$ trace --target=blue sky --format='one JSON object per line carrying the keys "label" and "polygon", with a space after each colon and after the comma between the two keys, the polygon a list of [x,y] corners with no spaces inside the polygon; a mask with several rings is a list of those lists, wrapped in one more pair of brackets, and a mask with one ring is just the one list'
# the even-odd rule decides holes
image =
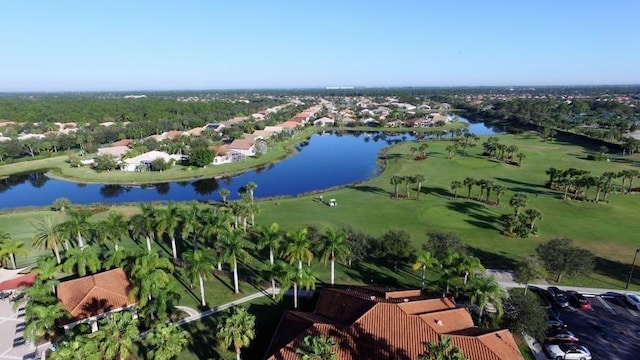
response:
{"label": "blue sky", "polygon": [[374,0],[314,1],[164,1],[51,1],[9,0],[3,2],[0,14],[0,91],[69,91],[325,87],[330,86],[435,86],[640,84],[639,0],[473,1],[378,1]]}

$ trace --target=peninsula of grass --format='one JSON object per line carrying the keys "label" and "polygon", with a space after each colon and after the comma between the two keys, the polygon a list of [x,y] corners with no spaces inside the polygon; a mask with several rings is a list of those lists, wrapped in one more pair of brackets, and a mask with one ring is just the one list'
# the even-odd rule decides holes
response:
{"label": "peninsula of grass", "polygon": [[[640,156],[628,157],[611,156],[610,162],[587,160],[591,150],[580,145],[558,142],[542,142],[537,136],[528,133],[521,135],[501,135],[500,142],[508,145],[515,144],[526,155],[520,167],[481,156],[481,147],[467,149],[467,156],[458,155],[449,160],[446,148],[452,141],[429,141],[428,159],[416,161],[411,152],[412,142],[405,142],[387,149],[384,158],[386,166],[382,174],[371,180],[339,189],[321,192],[325,200],[336,199],[338,206],[331,207],[317,200],[319,194],[259,202],[259,212],[256,217],[257,226],[278,222],[284,230],[295,230],[304,226],[313,226],[322,231],[328,227],[337,228],[346,224],[377,237],[391,229],[403,229],[411,234],[414,247],[419,250],[430,232],[455,232],[470,248],[471,252],[490,268],[513,268],[516,262],[533,253],[536,246],[552,238],[567,237],[574,240],[575,245],[591,250],[596,256],[596,267],[590,275],[579,277],[563,277],[563,284],[610,288],[623,288],[635,252],[640,225],[635,214],[640,205],[640,194],[611,194],[608,203],[562,200],[562,193],[545,187],[548,177],[544,171],[551,167],[562,169],[574,168],[588,170],[597,176],[606,171],[616,172],[639,166]],[[419,286],[419,278],[406,266],[397,273],[383,266],[362,263],[352,268],[337,266],[336,282],[352,284],[382,284],[389,280],[392,284]],[[516,192],[528,194],[528,206],[542,212],[538,234],[527,238],[505,237],[498,217],[514,212],[507,200]],[[491,180],[509,189],[502,197],[503,206],[495,206],[467,198],[467,188],[461,188],[455,201],[449,184],[454,180],[462,181],[466,177]],[[31,210],[27,212],[11,212],[0,215],[0,228],[30,248],[33,229],[32,222],[52,212]],[[419,200],[415,200],[417,187],[410,185],[410,199],[393,199],[394,186],[390,184],[390,177],[420,174],[425,176]],[[257,254],[256,260],[243,266],[257,274],[264,270]],[[128,216],[139,211],[135,206],[112,206]],[[321,281],[328,281],[328,270],[314,261]],[[157,244],[166,252],[168,244]],[[472,197],[477,196],[478,188],[474,187]],[[211,283],[214,288],[226,285]],[[106,213],[94,216],[96,221]],[[404,184],[398,188],[404,194]],[[32,252],[31,258],[37,256],[38,252]],[[29,260],[18,258],[19,263]]]}
{"label": "peninsula of grass", "polygon": [[441,127],[419,128],[387,128],[365,127],[331,127],[325,128],[307,127],[296,133],[290,138],[284,141],[270,143],[268,151],[257,157],[249,157],[242,161],[234,163],[200,168],[191,166],[175,165],[169,169],[161,172],[140,172],[110,171],[97,172],[89,167],[74,168],[69,165],[67,154],[48,158],[17,162],[0,166],[0,179],[13,175],[39,171],[44,171],[48,177],[81,183],[92,183],[138,185],[169,182],[174,181],[184,181],[216,177],[230,176],[257,168],[264,167],[287,158],[296,152],[296,145],[308,138],[314,133],[322,131],[371,131],[394,132],[405,132],[409,131],[447,134],[450,130],[463,129],[468,125],[460,122],[452,122]]}

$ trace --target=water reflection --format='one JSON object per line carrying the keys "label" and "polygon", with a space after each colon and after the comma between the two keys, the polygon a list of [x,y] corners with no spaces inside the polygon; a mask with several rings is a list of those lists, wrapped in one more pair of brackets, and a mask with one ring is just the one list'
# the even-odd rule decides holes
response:
{"label": "water reflection", "polygon": [[217,190],[219,186],[217,180],[214,178],[210,178],[208,179],[200,179],[193,182],[192,183],[193,188],[196,194],[201,195],[209,195],[213,194]]}
{"label": "water reflection", "polygon": [[104,197],[105,198],[116,198],[120,196],[124,191],[124,187],[122,185],[114,184],[104,184],[100,189],[100,195]]}

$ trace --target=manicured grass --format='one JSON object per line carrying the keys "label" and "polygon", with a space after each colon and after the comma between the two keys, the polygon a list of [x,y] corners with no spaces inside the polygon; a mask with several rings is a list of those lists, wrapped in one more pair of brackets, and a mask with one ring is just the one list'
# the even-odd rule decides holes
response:
{"label": "manicured grass", "polygon": [[[321,229],[348,224],[373,235],[379,235],[393,228],[406,230],[410,233],[417,249],[427,238],[426,233],[436,231],[450,231],[458,233],[476,255],[489,267],[513,267],[514,263],[532,253],[537,245],[552,238],[567,236],[575,240],[575,244],[592,250],[598,256],[596,270],[590,276],[562,279],[567,284],[604,287],[621,287],[637,244],[637,237],[640,227],[633,210],[640,206],[640,196],[612,194],[609,203],[562,201],[559,193],[543,187],[548,178],[544,171],[550,167],[565,169],[571,167],[589,170],[598,175],[606,171],[617,171],[638,165],[638,158],[612,158],[612,162],[599,162],[586,160],[587,149],[577,145],[555,142],[546,144],[532,134],[500,136],[501,143],[517,145],[527,156],[520,167],[482,157],[480,146],[466,150],[468,155],[447,159],[446,147],[450,141],[429,141],[429,159],[422,161],[413,161],[409,149],[413,143],[403,143],[393,147],[387,153],[387,168],[380,176],[367,182],[323,193],[324,199],[337,198],[338,206],[330,207],[307,197],[260,202],[261,212],[257,220],[264,225],[276,221],[288,230],[311,224]],[[502,236],[498,216],[514,211],[506,204],[514,192],[523,192],[529,195],[528,206],[540,210],[544,216],[537,236],[524,239]],[[466,199],[467,189],[460,189],[458,200],[454,200],[449,187],[452,180],[462,180],[468,176],[478,179],[489,179],[506,187],[509,191],[502,196],[502,207],[497,207]],[[391,176],[424,174],[426,178],[419,200],[392,200],[391,196],[394,190],[389,181]],[[415,186],[411,186],[411,196],[415,197]],[[478,189],[474,188],[472,196],[477,196]],[[404,184],[398,189],[404,194]]]}

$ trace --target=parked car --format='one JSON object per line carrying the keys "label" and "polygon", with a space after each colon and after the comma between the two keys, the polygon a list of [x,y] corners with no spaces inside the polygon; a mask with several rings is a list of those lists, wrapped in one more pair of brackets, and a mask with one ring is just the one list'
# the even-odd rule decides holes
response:
{"label": "parked car", "polygon": [[559,318],[559,314],[555,312],[550,308],[548,308],[547,311],[547,318],[548,316],[547,325],[549,330],[557,329],[562,328],[566,328],[563,321]]}
{"label": "parked car", "polygon": [[630,303],[632,307],[638,310],[640,310],[640,296],[637,295],[632,293],[627,293],[624,295],[626,300]]}
{"label": "parked car", "polygon": [[572,307],[577,308],[584,310],[590,310],[593,308],[592,307],[588,300],[581,294],[575,291],[566,291],[567,296],[570,304]]}
{"label": "parked car", "polygon": [[566,343],[577,342],[580,340],[572,332],[563,327],[559,328],[552,328],[547,332],[547,336],[546,338],[547,342],[554,343],[559,343],[561,342]]}
{"label": "parked car", "polygon": [[576,344],[565,344],[563,343],[559,344],[546,344],[545,349],[551,360],[591,360],[592,356],[589,350],[584,346]]}
{"label": "parked car", "polygon": [[560,307],[565,308],[569,306],[569,303],[566,295],[565,292],[558,288],[553,286],[547,288],[547,290],[552,297],[555,304]]}

